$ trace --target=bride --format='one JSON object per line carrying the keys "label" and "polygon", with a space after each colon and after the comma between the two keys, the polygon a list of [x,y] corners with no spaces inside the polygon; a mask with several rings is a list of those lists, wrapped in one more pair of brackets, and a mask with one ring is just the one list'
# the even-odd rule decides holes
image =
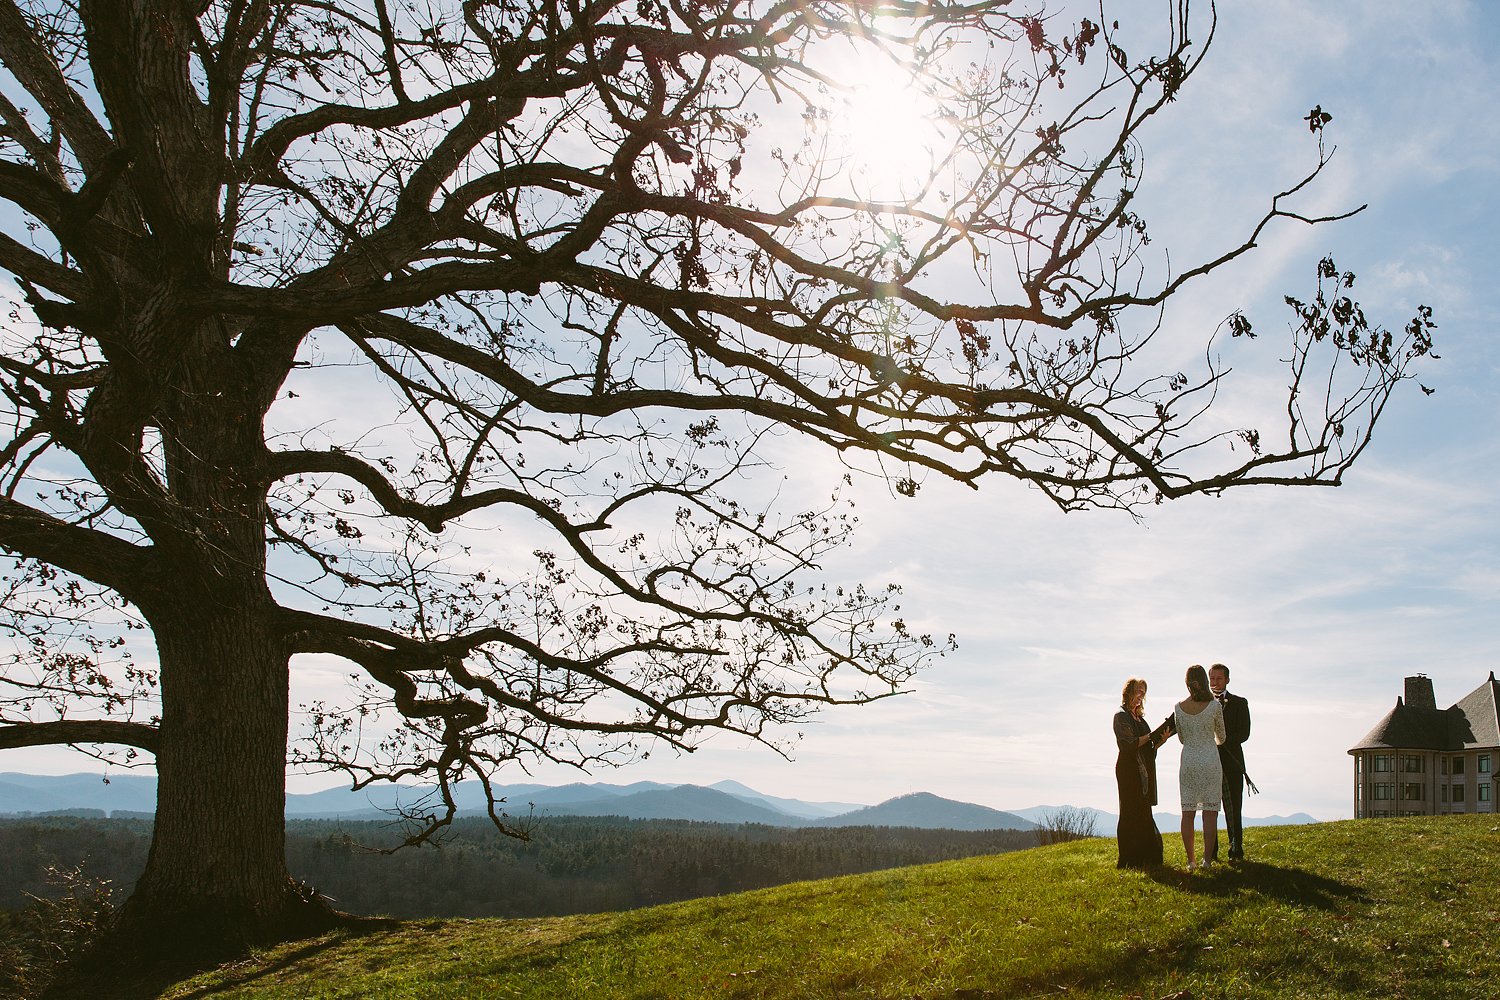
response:
{"label": "bride", "polygon": [[[1222,792],[1222,769],[1217,746],[1227,738],[1222,707],[1212,695],[1206,671],[1200,664],[1188,668],[1185,678],[1189,696],[1174,707],[1175,731],[1182,743],[1179,774],[1182,815],[1181,830],[1189,870],[1205,866],[1217,860],[1217,820]],[[1195,814],[1202,811],[1204,854],[1201,864],[1195,857],[1194,830]]]}

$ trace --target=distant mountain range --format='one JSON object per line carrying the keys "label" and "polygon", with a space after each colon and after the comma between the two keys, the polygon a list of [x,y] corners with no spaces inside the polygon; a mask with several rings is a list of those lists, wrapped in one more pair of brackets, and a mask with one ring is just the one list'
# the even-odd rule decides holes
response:
{"label": "distant mountain range", "polygon": [[974,804],[945,799],[929,793],[919,792],[896,797],[883,803],[817,821],[812,826],[872,826],[938,828],[970,831],[995,829],[1034,830],[1038,824],[1015,814]]}
{"label": "distant mountain range", "polygon": [[0,815],[34,814],[75,809],[155,813],[156,781],[154,776],[123,775],[106,777],[102,775],[81,773],[59,776],[40,776],[18,773],[0,773]]}
{"label": "distant mountain range", "polygon": [[[630,784],[576,783],[559,786],[524,784],[496,786],[496,794],[505,798],[504,810],[512,815],[620,816],[635,819],[675,819],[734,824],[753,823],[774,826],[881,826],[974,830],[997,829],[1032,830],[1058,809],[1075,807],[1039,806],[1006,812],[921,792],[904,795],[873,806],[839,802],[813,802],[767,795],[732,780],[705,786],[638,782]],[[30,815],[85,810],[114,814],[151,814],[155,810],[156,782],[155,776],[78,774],[53,777],[0,772],[0,816]],[[399,805],[416,806],[424,795],[423,787],[383,785],[355,792],[343,787],[311,793],[288,793],[286,811],[287,818],[341,818],[353,820],[383,818]],[[484,807],[483,792],[477,781],[458,784],[455,796],[461,813],[481,814]],[[1247,826],[1317,822],[1310,815],[1246,818]],[[1095,833],[1113,836],[1116,815],[1086,807],[1095,819]],[[1177,829],[1178,816],[1165,812],[1156,818],[1164,834]]]}
{"label": "distant mountain range", "polygon": [[[1058,806],[1041,805],[1012,811],[1015,815],[1040,824],[1044,818],[1061,810],[1079,810],[1094,817],[1095,823],[1094,833],[1103,836],[1113,836],[1118,822],[1119,815],[1090,807]],[[1288,815],[1274,815],[1263,817],[1246,816],[1243,821],[1245,826],[1272,826],[1309,824],[1319,822],[1316,818],[1303,811]],[[1170,834],[1178,830],[1180,825],[1180,813],[1158,812],[1153,815],[1160,831],[1164,834]],[[1201,831],[1201,816],[1196,819]],[[1218,827],[1223,830],[1222,817]]]}

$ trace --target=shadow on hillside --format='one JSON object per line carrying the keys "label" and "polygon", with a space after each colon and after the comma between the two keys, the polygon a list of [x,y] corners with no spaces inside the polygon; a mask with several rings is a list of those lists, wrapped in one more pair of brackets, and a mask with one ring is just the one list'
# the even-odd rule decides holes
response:
{"label": "shadow on hillside", "polygon": [[[1139,996],[1191,996],[1166,992],[1168,982],[1219,966],[1213,949],[1204,947],[1204,941],[1246,895],[1261,895],[1281,905],[1334,911],[1369,902],[1369,895],[1360,887],[1300,869],[1253,862],[1219,866],[1206,875],[1165,867],[1144,873],[1159,884],[1214,900],[1212,904],[1198,909],[1199,919],[1177,931],[1168,942],[1141,943],[1124,952],[1079,950],[1064,968],[1052,968],[1024,978],[957,989],[946,993],[923,993],[930,1000],[1005,1000],[1018,996],[1050,995],[1075,990],[1092,991],[1100,995]],[[1359,970],[1328,968],[1328,995],[1352,995],[1362,991]]]}
{"label": "shadow on hillside", "polygon": [[1334,910],[1351,903],[1368,902],[1368,894],[1360,887],[1298,868],[1291,868],[1251,861],[1219,866],[1206,876],[1166,867],[1146,873],[1155,882],[1195,894],[1227,898],[1248,893],[1262,895],[1284,903]]}
{"label": "shadow on hillside", "polygon": [[[99,1000],[102,996],[115,1000],[154,1000],[175,984],[218,966],[218,962],[159,966],[129,978],[99,972],[77,980],[60,982],[44,995],[47,1000]],[[381,918],[358,918],[340,927],[338,932],[310,940],[288,952],[274,963],[263,965],[251,960],[220,965],[221,979],[216,985],[181,994],[181,1000],[197,1000],[274,975],[287,968],[306,961],[327,950],[340,946],[352,938],[360,938],[387,932],[397,925],[397,921]]]}
{"label": "shadow on hillside", "polygon": [[[219,984],[181,995],[181,1000],[194,1000],[215,995],[229,988],[238,987],[272,976],[289,967],[297,965],[329,949],[342,946],[350,939],[367,937],[388,932],[398,927],[400,922],[381,918],[360,918],[341,927],[337,933],[314,939],[288,952],[274,963],[264,965],[247,961],[240,969],[232,964],[221,968],[222,979]],[[145,1000],[158,994],[149,994],[138,999]]]}

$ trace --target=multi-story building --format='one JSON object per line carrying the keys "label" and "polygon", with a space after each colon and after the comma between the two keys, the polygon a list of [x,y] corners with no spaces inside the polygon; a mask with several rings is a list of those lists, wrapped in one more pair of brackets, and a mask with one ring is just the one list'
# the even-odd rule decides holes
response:
{"label": "multi-story building", "polygon": [[1431,680],[1423,674],[1405,678],[1405,696],[1396,698],[1395,707],[1348,753],[1354,757],[1354,814],[1356,818],[1496,812],[1500,794],[1500,683],[1492,670],[1487,681],[1447,709],[1437,709]]}

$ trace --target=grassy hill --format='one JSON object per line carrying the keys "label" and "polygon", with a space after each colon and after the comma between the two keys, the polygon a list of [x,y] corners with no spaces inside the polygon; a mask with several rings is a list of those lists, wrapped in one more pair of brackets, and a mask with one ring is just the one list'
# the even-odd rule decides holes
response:
{"label": "grassy hill", "polygon": [[622,913],[532,920],[395,923],[293,944],[173,986],[162,997],[250,1000],[500,998],[920,998],[948,1000],[1060,995],[1070,997],[1245,997],[1500,998],[1500,821],[1491,816],[1342,822],[1246,830],[1249,864],[1190,874],[1181,870],[1181,846],[1167,841],[1178,867],[1148,874],[1115,870],[1113,840],[1084,841],[1016,853],[794,885]]}

